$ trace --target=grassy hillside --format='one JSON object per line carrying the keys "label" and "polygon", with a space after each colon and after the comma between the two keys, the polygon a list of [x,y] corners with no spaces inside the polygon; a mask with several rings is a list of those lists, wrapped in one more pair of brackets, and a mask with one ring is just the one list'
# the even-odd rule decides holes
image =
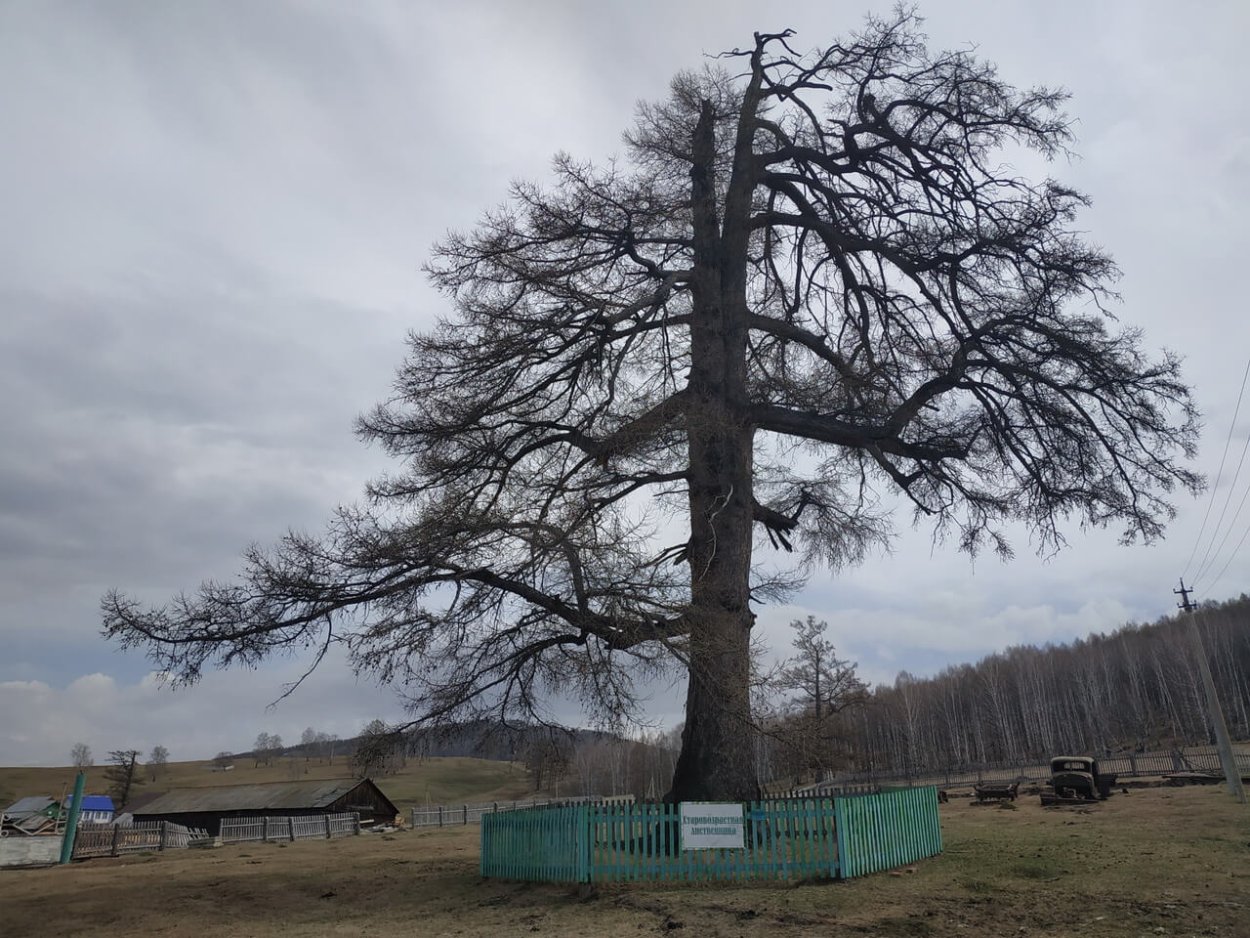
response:
{"label": "grassy hillside", "polygon": [[[400,807],[423,804],[450,804],[512,800],[533,797],[527,773],[520,764],[463,757],[415,759],[397,773],[373,779],[385,794]],[[155,782],[146,774],[138,792],[163,792],[171,789],[349,777],[351,771],[344,757],[331,762],[278,759],[268,766],[254,767],[252,761],[240,759],[231,772],[215,771],[211,761],[170,763]],[[72,791],[76,770],[71,767],[0,767],[0,808],[28,795],[46,795],[57,798]],[[104,778],[105,766],[97,765],[87,769],[87,793],[104,793],[108,785]]]}

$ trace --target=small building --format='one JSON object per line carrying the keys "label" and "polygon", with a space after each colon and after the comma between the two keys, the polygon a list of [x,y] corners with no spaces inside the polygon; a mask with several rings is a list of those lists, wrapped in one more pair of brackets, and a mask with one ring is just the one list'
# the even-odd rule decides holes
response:
{"label": "small building", "polygon": [[20,799],[0,812],[0,832],[7,836],[10,832],[27,835],[57,833],[61,808],[57,801],[47,796],[29,796]]}
{"label": "small building", "polygon": [[84,795],[80,809],[79,819],[80,823],[99,823],[108,824],[113,822],[115,814],[115,807],[111,798],[106,795]]}
{"label": "small building", "polygon": [[391,823],[397,817],[398,809],[370,779],[333,779],[174,790],[155,798],[133,812],[134,822],[169,821],[191,828],[203,829],[213,836],[219,834],[222,819],[243,817],[310,816],[354,812],[359,814],[363,823]]}
{"label": "small building", "polygon": [[60,810],[59,805],[54,799],[48,796],[28,796],[20,799],[3,810],[4,815],[15,819],[37,815],[48,817],[56,817]]}

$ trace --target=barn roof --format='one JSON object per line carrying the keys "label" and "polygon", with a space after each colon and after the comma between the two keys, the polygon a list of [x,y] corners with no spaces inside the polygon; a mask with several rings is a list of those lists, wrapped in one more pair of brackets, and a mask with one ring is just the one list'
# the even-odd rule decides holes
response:
{"label": "barn roof", "polygon": [[352,779],[333,779],[327,780],[269,783],[237,786],[185,789],[171,791],[142,806],[136,815],[147,815],[252,810],[325,808],[360,786],[374,784],[368,780]]}

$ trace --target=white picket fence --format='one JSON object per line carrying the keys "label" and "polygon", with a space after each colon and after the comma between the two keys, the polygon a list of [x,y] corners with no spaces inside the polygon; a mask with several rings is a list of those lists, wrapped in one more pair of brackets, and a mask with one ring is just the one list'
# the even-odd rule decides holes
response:
{"label": "white picket fence", "polygon": [[205,831],[186,827],[172,822],[149,821],[129,826],[114,824],[83,824],[78,827],[74,843],[73,858],[116,856],[128,852],[187,848],[193,844],[211,842],[211,838]]}
{"label": "white picket fence", "polygon": [[315,838],[327,839],[360,834],[360,815],[355,812],[327,815],[223,818],[218,838],[224,843],[255,841],[290,841]]}

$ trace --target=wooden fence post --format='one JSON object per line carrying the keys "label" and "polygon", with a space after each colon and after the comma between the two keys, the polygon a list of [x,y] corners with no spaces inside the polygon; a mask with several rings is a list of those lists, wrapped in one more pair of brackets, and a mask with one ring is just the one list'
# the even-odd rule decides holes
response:
{"label": "wooden fence post", "polygon": [[118,848],[120,832],[120,825],[114,824],[112,838],[110,855],[114,857],[118,856],[119,853]]}
{"label": "wooden fence post", "polygon": [[326,839],[331,839],[332,835],[331,819],[329,814],[324,815]]}
{"label": "wooden fence post", "polygon": [[166,847],[167,821],[161,820],[159,827],[159,841],[158,850],[163,851]]}
{"label": "wooden fence post", "polygon": [[443,827],[443,807],[440,803],[438,810],[438,825],[440,828]]}
{"label": "wooden fence post", "polygon": [[463,817],[463,824],[467,826],[467,805],[462,805]]}
{"label": "wooden fence post", "polygon": [[361,832],[361,820],[359,812],[355,812],[353,816],[354,816],[354,834],[358,836]]}
{"label": "wooden fence post", "polygon": [[265,816],[263,819],[262,834],[262,842],[268,842],[269,826],[269,817]]}
{"label": "wooden fence post", "polygon": [[288,819],[289,837],[291,842],[296,841],[295,822],[295,816],[288,816],[287,821]]}

